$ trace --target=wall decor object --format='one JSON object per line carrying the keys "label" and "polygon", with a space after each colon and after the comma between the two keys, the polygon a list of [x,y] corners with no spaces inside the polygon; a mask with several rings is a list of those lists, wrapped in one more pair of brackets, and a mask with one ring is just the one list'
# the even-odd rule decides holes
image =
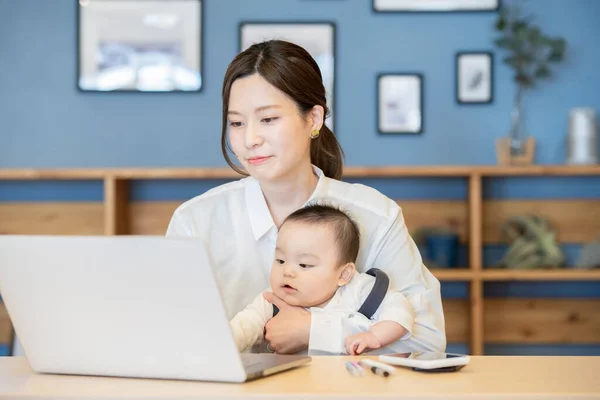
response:
{"label": "wall decor object", "polygon": [[422,133],[423,129],[423,103],[423,75],[419,73],[386,73],[378,75],[377,90],[378,126],[378,131],[383,134],[396,133]]}
{"label": "wall decor object", "polygon": [[600,162],[598,146],[598,133],[596,112],[593,107],[574,107],[569,110],[568,117],[568,123],[566,164],[596,164]]}
{"label": "wall decor object", "polygon": [[567,45],[566,39],[559,37],[553,37],[546,34],[531,21],[536,17],[526,10],[522,1],[503,5],[493,26],[500,36],[494,39],[494,44],[504,53],[503,60],[513,71],[512,75],[515,83],[515,95],[512,109],[510,133],[506,136],[496,139],[497,154],[504,154],[499,159],[499,163],[520,164],[531,164],[534,159],[535,144],[534,139],[523,126],[522,109],[522,96],[530,88],[534,87],[539,90],[541,81],[550,77],[552,64],[560,63],[564,59]]}
{"label": "wall decor object", "polygon": [[373,10],[376,12],[480,12],[495,11],[499,9],[500,5],[500,0],[372,0]]}
{"label": "wall decor object", "polygon": [[458,52],[456,55],[456,99],[459,104],[488,104],[492,102],[493,98],[493,54],[490,52]]}
{"label": "wall decor object", "polygon": [[199,92],[202,87],[203,0],[78,0],[77,7],[77,87],[80,91],[102,92]]}
{"label": "wall decor object", "polygon": [[335,83],[335,24],[331,22],[256,22],[244,22],[240,23],[239,50],[243,51],[255,43],[267,40],[278,39],[289,41],[299,45],[306,49],[316,61],[320,68],[326,92],[327,105],[330,111],[325,123],[334,133]]}

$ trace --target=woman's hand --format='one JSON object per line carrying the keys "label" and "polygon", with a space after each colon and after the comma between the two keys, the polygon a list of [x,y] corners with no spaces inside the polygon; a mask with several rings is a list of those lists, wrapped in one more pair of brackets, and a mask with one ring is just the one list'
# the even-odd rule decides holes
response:
{"label": "woman's hand", "polygon": [[296,353],[307,348],[309,343],[311,318],[310,313],[302,307],[289,305],[271,292],[267,292],[263,296],[268,302],[278,307],[279,313],[273,318],[269,320],[265,326],[265,338],[273,351],[280,354],[289,354]]}

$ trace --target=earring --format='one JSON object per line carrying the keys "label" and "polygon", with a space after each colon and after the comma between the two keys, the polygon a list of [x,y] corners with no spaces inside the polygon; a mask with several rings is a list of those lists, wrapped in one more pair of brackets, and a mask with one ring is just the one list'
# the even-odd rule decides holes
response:
{"label": "earring", "polygon": [[310,135],[311,139],[316,139],[319,135],[320,134],[319,130],[313,130]]}

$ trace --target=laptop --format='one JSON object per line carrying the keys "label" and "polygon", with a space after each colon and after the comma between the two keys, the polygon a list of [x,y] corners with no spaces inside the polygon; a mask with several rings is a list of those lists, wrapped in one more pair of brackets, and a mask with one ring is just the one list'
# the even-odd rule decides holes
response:
{"label": "laptop", "polygon": [[304,355],[240,354],[233,338],[219,288],[202,241],[192,238],[178,238],[151,236],[48,236],[0,235],[0,292],[27,360],[34,371],[44,373],[233,382],[244,382],[309,363],[312,358]]}

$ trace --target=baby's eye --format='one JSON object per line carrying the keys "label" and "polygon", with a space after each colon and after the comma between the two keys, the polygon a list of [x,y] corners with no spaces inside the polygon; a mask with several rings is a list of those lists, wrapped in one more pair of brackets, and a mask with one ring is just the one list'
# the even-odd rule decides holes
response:
{"label": "baby's eye", "polygon": [[302,264],[302,263],[298,265],[302,268],[309,268],[313,267],[313,265],[307,264]]}
{"label": "baby's eye", "polygon": [[286,263],[285,262],[284,260],[280,259],[276,259],[276,262],[281,265],[282,264]]}

